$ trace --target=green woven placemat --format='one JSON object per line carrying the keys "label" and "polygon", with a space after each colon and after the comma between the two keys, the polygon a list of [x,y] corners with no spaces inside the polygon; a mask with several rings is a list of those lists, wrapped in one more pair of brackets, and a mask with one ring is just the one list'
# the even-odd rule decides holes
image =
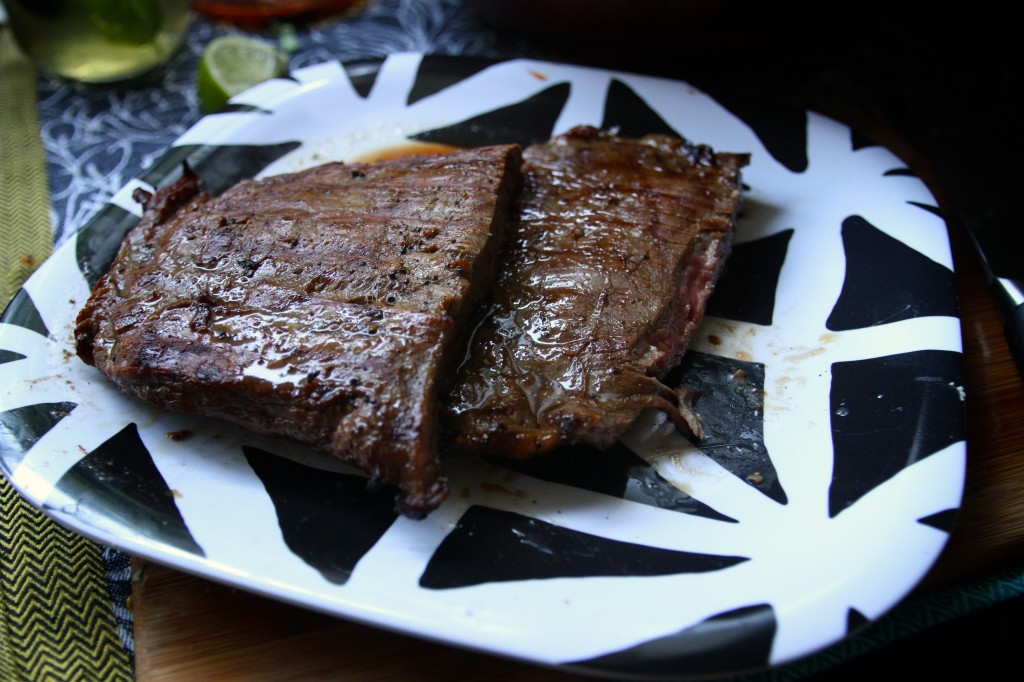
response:
{"label": "green woven placemat", "polygon": [[[120,643],[100,546],[56,524],[25,501],[0,474],[0,678],[3,682],[57,680],[133,680],[130,657]],[[10,300],[33,270],[48,256],[52,246],[49,194],[37,113],[35,72],[17,48],[6,25],[0,25],[0,267],[3,304]]]}

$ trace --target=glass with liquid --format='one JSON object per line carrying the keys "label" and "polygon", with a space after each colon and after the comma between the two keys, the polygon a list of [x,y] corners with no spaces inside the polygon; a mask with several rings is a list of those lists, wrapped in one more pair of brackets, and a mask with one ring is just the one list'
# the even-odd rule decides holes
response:
{"label": "glass with liquid", "polygon": [[157,69],[176,51],[183,41],[188,22],[189,0],[3,0],[14,37],[21,48],[42,72],[89,84],[115,83],[139,78]]}

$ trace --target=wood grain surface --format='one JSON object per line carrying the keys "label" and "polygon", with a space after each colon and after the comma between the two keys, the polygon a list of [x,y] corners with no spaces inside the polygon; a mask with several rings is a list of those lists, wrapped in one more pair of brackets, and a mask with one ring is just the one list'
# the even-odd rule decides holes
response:
{"label": "wood grain surface", "polygon": [[[559,670],[545,669],[368,627],[273,601],[154,564],[137,565],[142,578],[135,583],[131,605],[135,616],[136,666],[138,682],[193,680],[299,680],[304,679],[417,681],[492,680],[500,682],[529,678],[539,682],[577,680],[581,677]],[[1024,385],[1006,346],[1000,315],[961,225],[949,223],[963,331],[968,461],[962,508],[950,542],[919,589],[952,583],[1020,554],[1024,548],[1024,430]]]}
{"label": "wood grain surface", "polygon": [[967,466],[963,500],[954,531],[944,551],[922,585],[926,587],[958,579],[998,562],[1019,556],[1024,550],[1024,441],[1024,383],[1008,349],[999,312],[977,259],[969,247],[963,225],[950,224],[950,235],[956,271],[956,285],[961,318],[964,352],[964,386],[966,394]]}

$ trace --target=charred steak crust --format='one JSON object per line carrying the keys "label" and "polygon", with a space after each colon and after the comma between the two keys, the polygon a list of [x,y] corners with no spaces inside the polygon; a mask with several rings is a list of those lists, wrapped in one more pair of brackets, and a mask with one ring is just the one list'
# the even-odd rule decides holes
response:
{"label": "charred steak crust", "polygon": [[447,405],[443,420],[456,446],[465,451],[515,458],[537,456],[569,442],[604,448],[611,445],[647,407],[663,410],[683,428],[700,432],[684,399],[659,381],[681,360],[731,247],[735,214],[740,200],[740,170],[749,160],[748,154],[721,154],[678,138],[656,135],[633,140],[583,125],[545,144],[530,146],[524,152],[524,183],[488,317],[478,328]]}
{"label": "charred steak crust", "polygon": [[225,418],[255,431],[298,440],[361,467],[379,482],[399,486],[399,510],[420,517],[443,502],[449,490],[438,459],[438,397],[443,396],[462,352],[460,334],[492,278],[509,205],[519,185],[521,150],[516,144],[457,151],[441,156],[416,156],[370,164],[331,163],[296,173],[242,182],[217,197],[207,197],[194,175],[144,198],[145,216],[126,238],[109,272],[100,279],[77,320],[76,343],[80,359],[97,367],[123,391],[166,409]]}

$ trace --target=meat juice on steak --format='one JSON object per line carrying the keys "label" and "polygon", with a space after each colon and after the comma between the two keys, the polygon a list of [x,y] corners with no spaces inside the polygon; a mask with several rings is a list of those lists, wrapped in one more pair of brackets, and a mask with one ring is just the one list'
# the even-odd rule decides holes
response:
{"label": "meat juice on steak", "polygon": [[502,145],[435,156],[415,156],[369,164],[332,163],[291,174],[241,182],[214,199],[205,195],[196,176],[187,174],[173,186],[144,197],[145,215],[125,240],[109,272],[100,279],[76,323],[78,356],[101,370],[120,390],[167,409],[224,418],[261,433],[283,436],[305,443],[359,466],[380,482],[399,486],[398,509],[410,516],[421,516],[443,502],[449,489],[438,458],[438,406],[461,350],[468,319],[492,276],[511,199],[519,185],[520,146]]}
{"label": "meat juice on steak", "polygon": [[689,340],[703,318],[705,305],[731,247],[735,216],[740,198],[739,170],[749,162],[747,154],[715,154],[710,148],[661,134],[632,140],[582,125],[549,142],[524,149],[524,184],[510,230],[489,314],[477,329],[444,413],[444,422],[459,450],[511,458],[533,457],[570,442],[605,448],[615,442],[645,408],[662,409],[684,429],[699,431],[699,425],[681,397],[659,380],[680,361]]}

